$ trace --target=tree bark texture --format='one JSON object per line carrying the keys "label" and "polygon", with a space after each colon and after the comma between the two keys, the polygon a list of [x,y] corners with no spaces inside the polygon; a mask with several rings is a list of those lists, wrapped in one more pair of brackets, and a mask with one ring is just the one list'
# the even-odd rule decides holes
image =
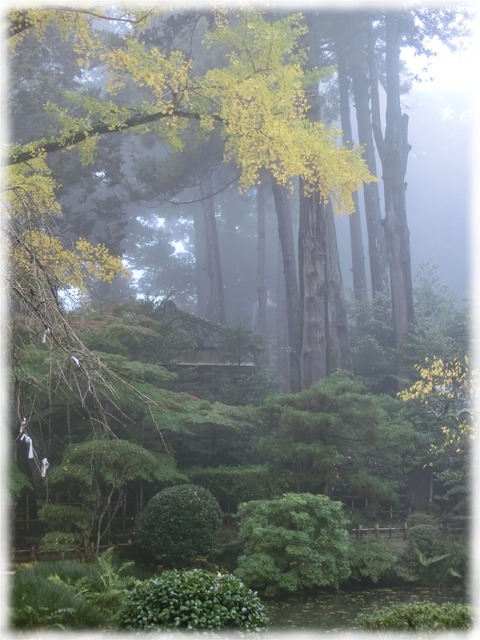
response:
{"label": "tree bark texture", "polygon": [[277,335],[276,345],[277,349],[276,354],[277,359],[276,366],[279,390],[282,394],[291,392],[290,379],[290,367],[287,312],[284,269],[280,246],[279,247],[278,255],[277,274],[277,315],[276,320],[277,324],[276,337]]}
{"label": "tree bark texture", "polygon": [[[205,225],[207,271],[209,286],[209,295],[207,301],[207,312],[206,319],[222,324],[226,323],[226,316],[222,273],[217,228],[216,224],[214,198],[210,195],[206,195],[202,201]],[[213,192],[210,180],[206,188],[210,194]]]}
{"label": "tree bark texture", "polygon": [[[349,59],[349,72],[351,76],[354,96],[359,142],[363,149],[363,156],[371,174],[377,176],[377,171],[374,140],[372,125],[372,115],[370,107],[370,98],[372,98],[372,110],[375,104],[379,114],[378,79],[372,50],[372,59],[369,67],[367,54],[368,46],[368,35],[371,25],[362,17],[363,23],[352,40]],[[371,284],[373,296],[387,293],[389,287],[388,256],[385,233],[382,223],[382,216],[378,183],[363,184],[365,214],[368,242]]]}
{"label": "tree bark texture", "polygon": [[[360,300],[366,299],[367,295],[367,286],[364,255],[358,193],[354,191],[353,198],[355,209],[349,216],[349,223],[352,265],[353,287],[355,299]],[[336,46],[337,72],[339,88],[340,114],[342,133],[342,139],[343,145],[349,148],[353,148],[353,139],[350,115],[349,85],[346,65],[345,44],[343,40],[337,39]]]}
{"label": "tree bark texture", "polygon": [[208,270],[206,244],[205,219],[203,209],[197,209],[194,215],[195,254],[195,273],[196,285],[197,313],[199,317],[207,319],[208,280],[207,275]]}
{"label": "tree bark texture", "polygon": [[302,330],[301,363],[301,388],[306,389],[315,381],[325,378],[327,374],[327,346],[328,324],[325,239],[322,233],[322,206],[319,202],[318,192],[307,197],[303,192],[303,184],[300,188],[299,264],[299,272]]}
{"label": "tree bark texture", "polygon": [[257,330],[265,346],[267,342],[267,293],[266,270],[266,222],[265,199],[265,186],[259,185],[257,189],[256,199],[257,207],[257,301],[258,305],[257,326]]}
{"label": "tree bark texture", "polygon": [[386,78],[387,100],[385,137],[381,157],[382,161],[385,202],[385,225],[389,255],[390,279],[394,329],[397,351],[400,355],[407,329],[413,318],[413,293],[409,233],[406,212],[405,179],[408,154],[411,148],[408,142],[408,116],[401,113],[399,72],[400,44],[399,14],[391,12],[386,14]]}
{"label": "tree bark texture", "polygon": [[329,338],[327,346],[327,374],[331,373],[336,369],[352,371],[352,363],[348,335],[348,319],[343,290],[343,285],[333,209],[331,202],[320,206],[324,221],[321,225],[322,238],[325,238],[326,260],[327,299],[329,315]]}
{"label": "tree bark texture", "polygon": [[279,235],[285,281],[286,302],[289,340],[290,368],[290,376],[291,392],[300,390],[301,318],[300,313],[300,303],[295,256],[295,252],[291,214],[287,190],[272,180],[272,190],[277,218]]}

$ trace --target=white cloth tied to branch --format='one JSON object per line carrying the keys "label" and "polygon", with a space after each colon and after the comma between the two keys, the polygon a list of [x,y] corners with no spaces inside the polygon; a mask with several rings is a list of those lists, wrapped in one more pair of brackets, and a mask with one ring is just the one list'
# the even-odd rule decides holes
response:
{"label": "white cloth tied to branch", "polygon": [[20,438],[20,440],[25,442],[27,443],[29,448],[28,453],[28,458],[32,460],[34,456],[33,451],[33,445],[32,438],[27,435],[24,432]]}
{"label": "white cloth tied to branch", "polygon": [[44,478],[46,477],[46,473],[49,467],[50,466],[47,458],[43,458],[42,460],[41,477]]}

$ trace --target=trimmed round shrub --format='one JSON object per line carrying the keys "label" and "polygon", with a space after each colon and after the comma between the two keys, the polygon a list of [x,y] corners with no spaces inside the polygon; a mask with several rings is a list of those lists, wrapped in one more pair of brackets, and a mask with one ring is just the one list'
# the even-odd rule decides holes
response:
{"label": "trimmed round shrub", "polygon": [[130,630],[175,629],[187,630],[212,629],[258,630],[266,627],[268,620],[263,606],[257,594],[245,586],[241,581],[231,574],[214,573],[200,569],[169,570],[136,586],[127,596],[117,619],[120,628]]}
{"label": "trimmed round shrub", "polygon": [[466,605],[449,603],[441,604],[430,602],[419,602],[417,603],[403,604],[379,610],[370,614],[358,614],[356,621],[360,628],[367,630],[382,630],[386,629],[399,631],[467,629],[472,625],[472,612],[470,607]]}
{"label": "trimmed round shrub", "polygon": [[217,545],[218,533],[223,520],[223,514],[217,501],[211,493],[203,487],[191,484],[173,486],[163,490],[156,494],[148,503],[139,518],[137,536],[138,545],[143,549],[155,555],[166,555],[175,560],[182,560],[189,559],[195,556],[207,556]]}

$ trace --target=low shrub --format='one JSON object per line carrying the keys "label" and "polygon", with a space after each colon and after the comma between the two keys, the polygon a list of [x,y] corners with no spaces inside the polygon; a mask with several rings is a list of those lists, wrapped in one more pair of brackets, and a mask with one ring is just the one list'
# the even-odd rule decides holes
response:
{"label": "low shrub", "polygon": [[217,501],[209,491],[203,487],[191,484],[184,484],[165,489],[156,494],[147,504],[138,521],[137,544],[142,548],[155,555],[166,555],[175,561],[184,561],[199,555],[208,555],[215,547],[223,518],[222,512]]}
{"label": "low shrub", "polygon": [[37,563],[31,566],[20,567],[13,579],[12,598],[12,623],[15,628],[59,628],[75,630],[85,628],[111,628],[114,615],[128,590],[140,581],[132,575],[136,571],[131,562],[119,563],[114,554],[114,550],[110,548],[96,558],[95,562],[87,564],[70,561],[50,561]]}
{"label": "low shrub", "polygon": [[440,529],[440,521],[435,517],[429,514],[422,512],[415,512],[407,516],[406,521],[407,528],[409,529],[419,525],[429,525]]}
{"label": "low shrub", "polygon": [[246,587],[241,581],[231,574],[214,573],[199,569],[169,570],[155,577],[138,584],[127,596],[117,619],[119,627],[128,630],[178,629],[182,630],[217,629],[255,630],[265,628],[268,622],[263,606],[257,594]]}
{"label": "low shrub", "polygon": [[397,563],[401,553],[392,545],[391,541],[380,538],[373,540],[359,540],[352,542],[352,549],[350,562],[351,574],[350,580],[358,582],[365,581],[376,584],[383,580],[390,580],[396,577],[397,573]]}
{"label": "low shrub", "polygon": [[[10,602],[11,606],[11,624],[14,629],[70,629],[77,630],[101,627],[104,617],[100,609],[86,599],[83,595],[66,588],[64,584],[58,584],[50,580],[43,567],[41,571],[36,571],[34,567],[19,567],[13,579]],[[82,574],[81,570],[75,574]]]}
{"label": "low shrub", "polygon": [[408,530],[408,542],[401,561],[400,571],[407,580],[415,580],[418,584],[429,585],[433,583],[438,586],[463,586],[466,577],[467,555],[467,546],[463,541],[455,539],[442,531],[438,520],[427,515],[419,513],[409,517],[407,521]]}
{"label": "low shrub", "polygon": [[359,614],[356,619],[357,626],[365,630],[382,630],[386,629],[402,631],[427,630],[437,630],[468,629],[472,623],[472,611],[468,605],[448,603],[438,604],[431,602],[420,602],[418,603],[403,604],[379,610],[370,614]]}

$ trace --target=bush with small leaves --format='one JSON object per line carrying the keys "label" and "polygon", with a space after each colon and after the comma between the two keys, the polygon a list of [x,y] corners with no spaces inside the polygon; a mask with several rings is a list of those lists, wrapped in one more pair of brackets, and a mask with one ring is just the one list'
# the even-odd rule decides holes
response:
{"label": "bush with small leaves", "polygon": [[472,624],[472,612],[470,607],[466,605],[449,603],[441,604],[430,602],[419,602],[415,603],[402,604],[368,613],[359,614],[356,619],[356,624],[363,630],[382,630],[386,629],[399,631],[432,630],[439,631],[457,629],[467,630]]}
{"label": "bush with small leaves", "polygon": [[222,630],[229,629],[254,631],[266,628],[268,621],[264,607],[256,593],[249,589],[237,578],[230,574],[215,573],[199,569],[169,570],[136,586],[127,596],[117,619],[120,629],[131,630],[176,629],[181,630],[213,629]]}
{"label": "bush with small leaves", "polygon": [[400,553],[395,547],[392,541],[379,538],[374,540],[366,539],[352,542],[352,551],[350,561],[351,574],[350,580],[358,582],[375,583],[394,580],[397,574],[396,567]]}
{"label": "bush with small leaves", "polygon": [[337,587],[350,576],[349,558],[351,554],[351,547],[343,505],[323,495],[289,493],[273,500],[255,500],[241,504],[238,510],[240,539],[245,543],[235,574],[252,588],[264,590],[267,596],[272,596],[281,591],[296,591],[318,587]]}
{"label": "bush with small leaves", "polygon": [[223,514],[217,501],[211,493],[203,487],[191,484],[184,484],[165,489],[156,494],[147,504],[138,521],[137,539],[139,547],[155,555],[168,555],[171,559],[180,561],[189,559],[199,555],[204,556],[209,554],[215,547],[219,530],[223,520]]}

